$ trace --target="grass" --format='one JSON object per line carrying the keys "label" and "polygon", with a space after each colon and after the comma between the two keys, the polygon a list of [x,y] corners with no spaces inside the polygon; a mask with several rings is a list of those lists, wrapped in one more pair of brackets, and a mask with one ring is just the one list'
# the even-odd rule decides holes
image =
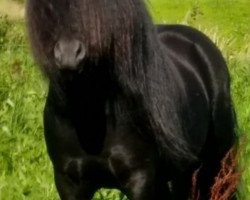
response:
{"label": "grass", "polygon": [[[42,111],[47,89],[46,81],[42,76],[37,67],[34,63],[29,52],[24,27],[22,6],[9,0],[0,0],[0,44],[0,164],[0,200],[41,200],[45,199],[54,200],[58,199],[54,185],[51,164],[48,159],[44,142],[42,120]],[[148,5],[154,17],[155,22],[160,23],[164,22],[169,23],[181,23],[188,24],[200,29],[210,36],[217,44],[222,51],[229,65],[230,71],[232,78],[232,92],[237,114],[239,121],[240,132],[245,134],[247,140],[250,135],[250,112],[250,25],[249,0],[184,0],[186,1],[174,0],[170,1],[164,0],[151,0]],[[247,167],[250,163],[250,145],[246,143],[246,147],[242,153],[241,160],[242,165],[245,169],[239,189],[239,199],[247,200],[250,195],[250,171]],[[103,199],[110,199],[114,200],[125,199],[120,193],[114,190],[101,190],[101,192],[97,192],[94,199],[98,200]],[[8,18],[2,16],[7,14]]]}

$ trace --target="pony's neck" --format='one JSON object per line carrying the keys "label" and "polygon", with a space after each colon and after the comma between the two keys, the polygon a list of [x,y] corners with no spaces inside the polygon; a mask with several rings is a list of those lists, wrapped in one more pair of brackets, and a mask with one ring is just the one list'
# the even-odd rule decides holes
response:
{"label": "pony's neck", "polygon": [[[163,46],[159,40],[157,34],[156,29],[150,19],[144,19],[145,21],[141,24],[140,28],[137,28],[131,37],[132,40],[128,46],[124,45],[123,51],[119,51],[118,47],[119,48],[123,48],[118,45],[114,50],[115,56],[114,55],[115,65],[114,69],[120,82],[124,87],[132,92],[138,93],[143,93],[143,91],[147,90],[148,84],[151,84],[154,80],[150,77],[159,77],[164,76],[168,74],[167,62],[163,48]],[[163,75],[162,66],[166,66],[164,75]]]}

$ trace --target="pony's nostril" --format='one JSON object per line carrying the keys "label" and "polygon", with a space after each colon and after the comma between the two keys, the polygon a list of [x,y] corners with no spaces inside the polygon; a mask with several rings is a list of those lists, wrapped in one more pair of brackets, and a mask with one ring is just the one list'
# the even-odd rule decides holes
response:
{"label": "pony's nostril", "polygon": [[57,42],[54,48],[54,55],[56,64],[59,64],[60,65],[62,57],[62,52],[61,51],[60,44],[61,43]]}
{"label": "pony's nostril", "polygon": [[76,52],[76,60],[78,63],[79,64],[84,58],[86,53],[86,49],[84,45],[80,42],[79,41],[78,46]]}
{"label": "pony's nostril", "polygon": [[82,52],[82,47],[80,43],[78,49],[77,47],[76,58],[79,54],[80,56],[81,50]]}

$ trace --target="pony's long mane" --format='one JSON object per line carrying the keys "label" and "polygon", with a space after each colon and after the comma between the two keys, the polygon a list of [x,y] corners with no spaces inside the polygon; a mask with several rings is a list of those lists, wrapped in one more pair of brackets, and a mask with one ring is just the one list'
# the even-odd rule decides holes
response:
{"label": "pony's long mane", "polygon": [[45,72],[49,77],[53,77],[53,72],[58,71],[54,67],[53,48],[58,38],[63,37],[76,38],[84,43],[87,48],[87,54],[86,58],[95,62],[104,57],[109,58],[113,65],[113,74],[125,92],[126,93],[136,94],[142,97],[144,106],[149,114],[151,126],[156,130],[154,134],[162,153],[166,153],[172,160],[180,160],[185,161],[195,159],[186,141],[183,128],[179,119],[181,114],[179,109],[176,105],[182,106],[182,98],[175,91],[177,86],[173,83],[176,81],[172,78],[173,68],[168,66],[164,49],[159,40],[154,26],[143,1],[141,0],[33,0],[29,0],[27,10],[27,18],[32,48],[35,56]]}

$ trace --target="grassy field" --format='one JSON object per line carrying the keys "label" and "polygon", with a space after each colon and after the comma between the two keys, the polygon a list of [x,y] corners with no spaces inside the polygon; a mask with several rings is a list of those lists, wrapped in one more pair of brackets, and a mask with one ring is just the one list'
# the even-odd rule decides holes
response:
{"label": "grassy field", "polygon": [[[47,88],[46,80],[42,76],[30,55],[29,51],[24,27],[23,14],[23,6],[12,1],[0,0],[0,119],[0,200],[42,200],[46,199],[50,200],[54,200],[58,199],[53,182],[53,177],[50,163],[47,156],[43,137],[42,114]],[[156,23],[181,23],[188,24],[202,30],[212,38],[222,51],[229,65],[230,71],[232,78],[232,91],[240,128],[240,133],[245,136],[246,146],[242,151],[241,162],[241,166],[244,171],[239,189],[239,199],[246,200],[250,199],[250,156],[250,142],[247,141],[250,136],[250,11],[250,0],[170,0],[151,0],[148,4]],[[124,198],[117,191],[111,190],[103,190],[95,195],[94,199],[98,200],[103,199],[119,200]],[[9,17],[5,17],[6,13]]]}

